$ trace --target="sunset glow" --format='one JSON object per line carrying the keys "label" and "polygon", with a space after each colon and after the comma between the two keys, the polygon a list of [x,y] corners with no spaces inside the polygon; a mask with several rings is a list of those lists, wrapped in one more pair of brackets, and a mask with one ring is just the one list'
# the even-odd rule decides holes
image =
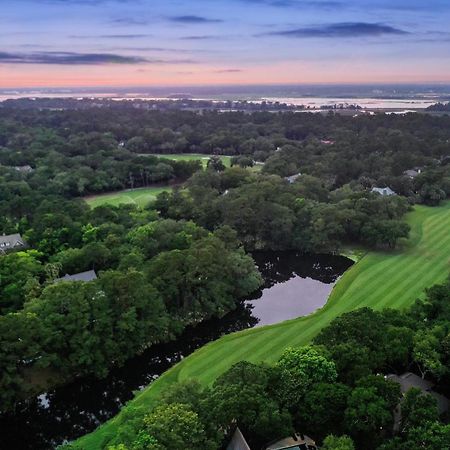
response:
{"label": "sunset glow", "polygon": [[448,19],[450,15],[450,3],[443,0],[432,1],[433,5],[419,0],[389,2],[384,0],[286,1],[258,0],[176,1],[148,0],[131,1],[123,0],[18,0],[2,5],[2,30],[0,34],[0,88],[46,87],[126,86],[299,83],[450,82],[450,72]]}

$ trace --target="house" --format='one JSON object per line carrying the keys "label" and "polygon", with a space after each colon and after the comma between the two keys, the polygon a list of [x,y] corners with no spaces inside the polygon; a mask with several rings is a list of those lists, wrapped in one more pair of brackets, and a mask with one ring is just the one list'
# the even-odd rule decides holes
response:
{"label": "house", "polygon": [[316,443],[312,439],[307,436],[296,434],[294,435],[275,442],[267,446],[265,450],[317,450]]}
{"label": "house", "polygon": [[23,173],[29,173],[33,172],[34,169],[29,165],[25,165],[23,166],[14,166],[13,168],[17,171]]}
{"label": "house", "polygon": [[55,279],[55,282],[74,281],[79,281],[88,282],[97,279],[97,276],[95,271],[93,270],[89,270],[91,271],[87,271],[71,275],[66,274],[65,276],[61,278]]}
{"label": "house", "polygon": [[334,145],[335,143],[335,141],[333,140],[329,140],[324,139],[320,140],[320,142],[321,143],[325,145]]}
{"label": "house", "polygon": [[417,177],[422,172],[421,168],[415,168],[413,169],[407,170],[403,172],[404,175],[411,179],[413,179]]}
{"label": "house", "polygon": [[388,187],[381,188],[377,187],[373,187],[372,190],[372,192],[377,193],[383,196],[390,196],[397,195],[393,190]]}
{"label": "house", "polygon": [[300,173],[296,173],[298,174],[291,175],[293,176],[285,177],[285,181],[286,180],[291,184],[295,182],[302,174]]}
{"label": "house", "polygon": [[401,391],[404,395],[410,388],[416,388],[420,390],[425,394],[430,395],[436,399],[437,403],[438,410],[440,415],[443,414],[449,410],[449,400],[444,396],[431,390],[434,386],[432,382],[425,380],[418,376],[410,372],[408,372],[399,376],[394,374],[387,375],[385,379],[398,383],[400,386]]}
{"label": "house", "polygon": [[0,253],[5,253],[10,250],[16,250],[24,248],[28,245],[26,243],[23,239],[20,234],[15,234],[7,235],[3,234],[0,238]]}
{"label": "house", "polygon": [[226,448],[226,450],[251,450],[242,433],[238,427],[236,427],[236,429],[231,439],[231,440]]}

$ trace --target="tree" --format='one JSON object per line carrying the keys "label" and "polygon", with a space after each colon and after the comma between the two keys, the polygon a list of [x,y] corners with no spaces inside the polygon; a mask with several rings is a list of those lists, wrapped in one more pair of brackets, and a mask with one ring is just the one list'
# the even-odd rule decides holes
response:
{"label": "tree", "polygon": [[347,399],[350,394],[350,388],[340,383],[318,383],[313,385],[306,393],[297,413],[298,420],[296,424],[298,429],[304,429],[307,434],[314,435],[314,439],[321,439],[330,433],[334,433],[338,434],[343,431],[343,416],[342,411],[345,411],[347,404]]}
{"label": "tree", "polygon": [[208,169],[211,169],[217,172],[221,172],[225,170],[226,168],[220,156],[213,156],[208,160],[207,165]]}
{"label": "tree", "polygon": [[325,438],[321,447],[322,450],[355,450],[354,444],[351,438],[347,436],[339,436],[330,435]]}
{"label": "tree", "polygon": [[425,423],[438,421],[439,418],[436,399],[431,396],[432,395],[424,394],[420,389],[412,388],[407,391],[401,403],[401,416],[400,433],[407,433],[410,429],[422,426]]}
{"label": "tree", "polygon": [[363,448],[374,448],[379,440],[383,430],[389,430],[393,423],[393,417],[387,402],[382,396],[377,393],[376,388],[373,387],[369,388],[359,387],[354,389],[349,398],[347,408],[344,413],[347,431],[357,442]]}
{"label": "tree", "polygon": [[447,370],[441,359],[442,357],[440,348],[441,346],[441,340],[445,337],[444,330],[438,327],[431,329],[418,330],[414,338],[413,359],[420,371],[423,379],[427,373],[430,373],[437,378],[440,378]]}
{"label": "tree", "polygon": [[290,415],[280,407],[273,392],[275,379],[278,375],[277,371],[272,368],[256,365],[246,362],[241,362],[236,364],[216,380],[213,386],[209,401],[213,419],[217,427],[227,431],[236,422],[247,437],[259,446],[274,438],[280,438],[293,432]]}
{"label": "tree", "polygon": [[143,422],[145,435],[141,435],[142,439],[148,435],[155,439],[157,443],[167,450],[176,450],[183,449],[190,450],[207,449],[215,450],[220,443],[208,440],[203,425],[199,419],[198,415],[190,409],[187,405],[174,403],[157,407],[145,417]]}
{"label": "tree", "polygon": [[283,403],[288,406],[299,405],[300,401],[310,387],[316,383],[331,383],[335,381],[337,377],[335,363],[329,360],[319,351],[315,348],[310,346],[296,348],[287,348],[282,354],[277,363],[277,367],[280,371],[279,390],[279,394]]}
{"label": "tree", "polygon": [[29,281],[33,280],[38,281],[43,271],[42,264],[40,260],[44,255],[34,250],[28,250],[1,256],[0,257],[0,290],[1,294],[0,303],[0,314],[3,314],[21,309],[30,287]]}

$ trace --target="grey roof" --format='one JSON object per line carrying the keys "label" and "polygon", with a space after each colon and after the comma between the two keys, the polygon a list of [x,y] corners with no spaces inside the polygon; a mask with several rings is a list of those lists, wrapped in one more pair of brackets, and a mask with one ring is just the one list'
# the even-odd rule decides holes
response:
{"label": "grey roof", "polygon": [[237,427],[233,435],[231,440],[226,449],[227,450],[251,450],[239,428]]}
{"label": "grey roof", "polygon": [[20,172],[28,173],[33,171],[33,168],[29,165],[26,165],[22,166],[14,166],[14,169]]}
{"label": "grey roof", "polygon": [[433,385],[430,381],[425,380],[413,373],[408,372],[399,376],[397,375],[391,374],[386,377],[387,379],[400,384],[400,386],[402,393],[406,392],[411,388],[417,388],[423,391],[428,391],[432,389]]}
{"label": "grey roof", "polygon": [[286,180],[290,183],[294,183],[302,174],[300,173],[296,173],[298,174],[291,175],[293,176],[285,177],[285,181]]}
{"label": "grey roof", "polygon": [[5,235],[0,236],[0,252],[4,252],[11,249],[18,248],[22,248],[26,246],[26,244],[20,234],[16,233],[17,234]]}
{"label": "grey roof", "polygon": [[382,188],[378,187],[373,187],[371,191],[379,194],[383,196],[388,196],[397,195],[391,188],[387,187]]}
{"label": "grey roof", "polygon": [[66,274],[64,277],[56,279],[55,282],[68,281],[81,281],[88,282],[97,279],[97,276],[95,271],[93,270],[89,270],[91,271],[87,271],[71,275]]}
{"label": "grey roof", "polygon": [[420,173],[421,172],[416,170],[410,169],[412,170],[407,170],[402,173],[410,178],[413,178],[417,177]]}
{"label": "grey roof", "polygon": [[408,372],[399,376],[393,374],[387,375],[387,379],[399,384],[402,393],[406,393],[409,389],[414,388],[420,389],[423,392],[428,394],[432,396],[436,399],[438,408],[439,414],[443,414],[445,412],[449,409],[449,400],[444,396],[440,394],[433,391],[433,383],[427,380],[425,380],[413,373]]}
{"label": "grey roof", "polygon": [[312,450],[317,448],[315,443],[309,436],[296,434],[294,436],[290,436],[281,440],[275,442],[266,447],[266,450],[298,450]]}

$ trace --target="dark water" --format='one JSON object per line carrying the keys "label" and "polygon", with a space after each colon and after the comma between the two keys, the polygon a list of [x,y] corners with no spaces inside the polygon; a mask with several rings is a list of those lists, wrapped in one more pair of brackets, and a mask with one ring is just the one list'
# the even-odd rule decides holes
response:
{"label": "dark water", "polygon": [[257,326],[272,324],[307,315],[324,306],[333,287],[340,275],[352,265],[352,261],[341,256],[325,255],[300,255],[295,252],[262,252],[253,254],[254,258],[265,281],[264,287],[244,303],[252,308],[252,316],[258,319]]}
{"label": "dark water", "polygon": [[323,305],[335,281],[353,263],[344,257],[319,255],[311,256],[299,255],[293,252],[255,253],[255,259],[265,280],[265,286],[244,302],[240,302],[235,310],[221,319],[211,319],[195,327],[189,327],[175,342],[153,346],[141,355],[130,360],[121,368],[114,368],[106,378],[100,380],[93,377],[85,377],[18,405],[15,412],[0,416],[0,449],[17,450],[40,450],[53,448],[64,441],[73,439],[89,432],[116,414],[124,404],[134,396],[133,392],[140,390],[166,370],[199,347],[225,334],[263,324],[272,323],[306,314]]}

